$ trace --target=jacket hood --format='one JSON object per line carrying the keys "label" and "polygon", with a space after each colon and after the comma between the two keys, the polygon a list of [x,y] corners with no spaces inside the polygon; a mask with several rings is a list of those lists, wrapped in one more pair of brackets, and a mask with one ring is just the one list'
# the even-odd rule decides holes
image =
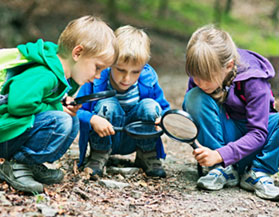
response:
{"label": "jacket hood", "polygon": [[275,76],[275,71],[272,65],[267,59],[260,55],[254,52],[248,50],[238,49],[238,52],[240,56],[240,64],[238,67],[238,72],[237,76],[234,81],[241,81],[246,80],[252,78],[262,78],[267,79],[271,78]]}
{"label": "jacket hood", "polygon": [[34,43],[30,42],[26,44],[22,44],[17,46],[21,54],[29,60],[35,63],[37,63],[41,65],[45,65],[47,67],[56,75],[61,82],[67,86],[69,86],[65,78],[64,71],[61,63],[57,55],[58,46],[55,44],[51,42],[45,42],[41,39],[38,40],[38,41]]}

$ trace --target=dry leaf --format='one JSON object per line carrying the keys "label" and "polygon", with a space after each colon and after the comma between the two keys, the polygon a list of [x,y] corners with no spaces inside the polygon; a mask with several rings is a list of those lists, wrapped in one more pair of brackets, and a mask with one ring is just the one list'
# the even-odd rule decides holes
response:
{"label": "dry leaf", "polygon": [[143,187],[147,187],[148,186],[146,182],[142,180],[141,180],[138,182],[140,186],[141,185]]}
{"label": "dry leaf", "polygon": [[78,173],[78,168],[76,160],[74,160],[73,167],[74,176],[75,174],[76,176],[79,172]]}
{"label": "dry leaf", "polygon": [[4,158],[0,158],[0,164],[2,164],[6,161],[5,160]]}

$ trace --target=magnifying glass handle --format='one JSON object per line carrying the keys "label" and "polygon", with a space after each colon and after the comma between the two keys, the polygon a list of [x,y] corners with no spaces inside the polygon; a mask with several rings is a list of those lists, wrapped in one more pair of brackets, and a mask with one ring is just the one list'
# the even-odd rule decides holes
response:
{"label": "magnifying glass handle", "polygon": [[118,127],[114,126],[113,129],[116,131],[123,131],[123,127]]}
{"label": "magnifying glass handle", "polygon": [[74,101],[73,101],[68,104],[66,102],[66,96],[62,101],[63,106],[72,105],[74,106],[78,104]]}
{"label": "magnifying glass handle", "polygon": [[197,144],[193,141],[190,145],[191,145],[193,149],[197,149],[198,148]]}
{"label": "magnifying glass handle", "polygon": [[72,101],[72,103],[71,101],[69,105],[73,105],[74,106],[78,104],[74,101]]}
{"label": "magnifying glass handle", "polygon": [[[198,176],[201,177],[203,176],[203,170],[202,166],[198,163],[197,164]],[[194,140],[190,145],[191,145],[193,149],[199,148],[198,147],[197,145]]]}

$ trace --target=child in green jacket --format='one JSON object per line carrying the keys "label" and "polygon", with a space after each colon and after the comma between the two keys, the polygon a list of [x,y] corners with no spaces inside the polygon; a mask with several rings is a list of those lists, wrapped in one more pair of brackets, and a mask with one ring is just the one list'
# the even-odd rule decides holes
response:
{"label": "child in green jacket", "polygon": [[[70,96],[75,93],[78,87],[99,77],[101,71],[109,66],[114,62],[117,55],[117,44],[112,30],[101,19],[90,16],[85,16],[70,22],[60,36],[57,45],[51,42],[44,42],[41,38],[35,43],[28,43],[17,47],[21,55],[28,60],[28,64],[18,66],[9,70],[10,73],[19,73],[13,76],[6,81],[1,91],[1,95],[8,95],[7,103],[0,106],[0,158],[4,159],[0,165],[0,179],[4,180],[16,189],[27,192],[43,192],[43,183],[49,184],[58,183],[62,180],[64,175],[60,169],[52,170],[42,164],[60,159],[75,139],[79,129],[79,123],[76,113],[80,106],[66,105],[74,99]],[[61,102],[65,95],[66,107]]]}

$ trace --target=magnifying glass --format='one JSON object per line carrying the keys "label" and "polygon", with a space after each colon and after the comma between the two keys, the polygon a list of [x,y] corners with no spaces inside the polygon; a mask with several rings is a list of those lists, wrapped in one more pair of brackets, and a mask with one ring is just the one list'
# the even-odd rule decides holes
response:
{"label": "magnifying glass", "polygon": [[196,125],[191,117],[187,112],[180,110],[176,109],[172,109],[164,113],[159,124],[155,124],[154,122],[146,121],[138,121],[132,122],[123,127],[114,127],[114,131],[124,131],[130,136],[134,138],[144,139],[149,138],[159,137],[164,133],[171,138],[178,141],[183,142],[189,143],[194,149],[198,147],[194,141],[198,134],[198,129]]}
{"label": "magnifying glass", "polygon": [[[158,137],[164,133],[171,138],[175,140],[180,142],[184,142],[190,144],[193,149],[199,148],[195,142],[196,137],[197,139],[198,133],[198,128],[194,121],[190,115],[190,114],[182,110],[172,109],[164,113],[159,124],[155,124],[154,122],[140,121],[133,122],[123,127],[114,127],[114,131],[124,131],[130,136],[134,138],[142,139]],[[197,166],[199,178],[203,175],[203,171],[202,167],[198,164]]]}
{"label": "magnifying glass", "polygon": [[161,123],[162,128],[164,132],[167,135],[171,138],[180,142],[185,142],[191,145],[194,149],[198,148],[198,147],[195,142],[194,142],[197,137],[198,133],[198,129],[197,126],[192,118],[189,113],[186,112],[182,110],[178,110],[176,109],[174,110],[169,110],[162,116]]}
{"label": "magnifying glass", "polygon": [[[103,99],[115,96],[116,95],[116,91],[114,90],[105,90],[107,91],[103,91],[79,97],[77,97],[73,100],[75,101],[70,102],[68,105],[76,105],[81,104],[92,101]],[[63,99],[63,105],[67,105],[65,101]]]}
{"label": "magnifying glass", "polygon": [[[163,116],[161,122],[165,133],[171,138],[180,142],[185,142],[191,145],[193,149],[199,148],[195,142],[196,137],[197,139],[198,133],[198,128],[194,121],[190,115],[190,114],[182,110],[168,110]],[[203,169],[201,165],[197,164],[198,175],[199,177],[203,176]]]}
{"label": "magnifying glass", "polygon": [[122,131],[126,133],[130,136],[134,138],[139,139],[155,138],[160,136],[164,133],[161,127],[154,123],[155,122],[147,121],[136,121],[128,124],[123,127],[113,127],[115,131]]}

